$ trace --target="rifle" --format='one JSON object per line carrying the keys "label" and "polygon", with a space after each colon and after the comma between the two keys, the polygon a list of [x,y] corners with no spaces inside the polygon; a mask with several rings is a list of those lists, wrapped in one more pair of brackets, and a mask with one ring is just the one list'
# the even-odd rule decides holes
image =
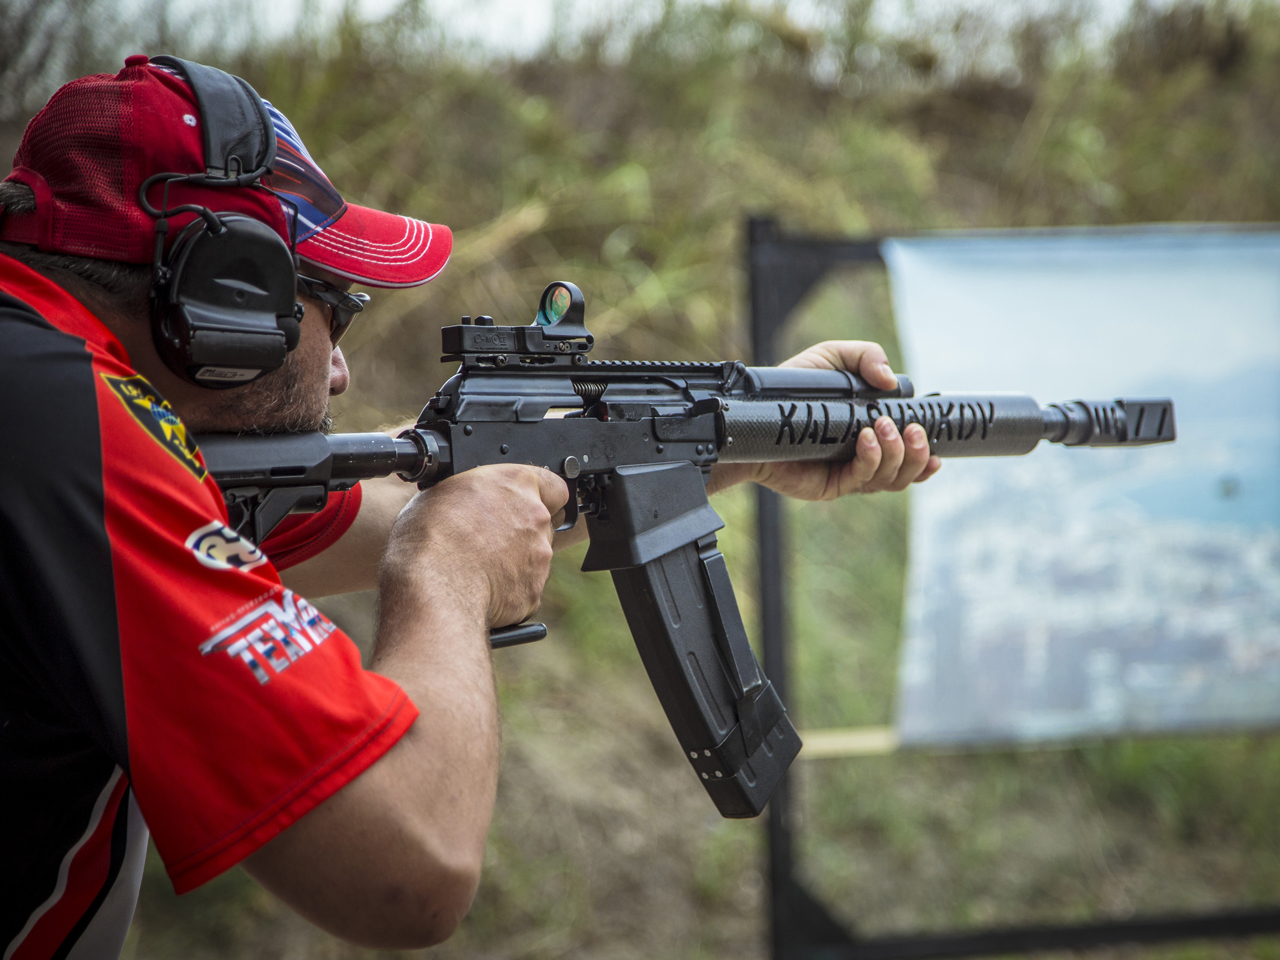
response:
{"label": "rifle", "polygon": [[[610,571],[638,651],[677,738],[716,807],[726,817],[756,817],[802,745],[786,711],[751,649],[715,533],[725,525],[708,502],[704,486],[716,462],[845,461],[853,458],[859,430],[888,415],[902,431],[911,422],[923,426],[932,453],[945,457],[1022,455],[1044,440],[1071,446],[1134,446],[1175,440],[1174,408],[1170,399],[1079,400],[1042,407],[1030,396],[1010,393],[933,394],[917,398],[905,375],[894,390],[878,390],[847,371],[749,367],[740,362],[591,361],[583,295],[574,284],[558,281],[545,288],[533,325],[500,327],[485,315],[442,329],[445,359],[462,366],[427,404],[415,427],[394,438],[384,434],[207,435],[197,438],[207,466],[222,489],[233,528],[259,543],[286,514],[321,510],[330,492],[394,473],[422,489],[473,466],[504,462],[541,465],[563,477],[570,489],[563,531],[585,516],[590,542],[582,570]],[[545,637],[543,624],[522,624],[491,631],[491,646],[504,647]]]}

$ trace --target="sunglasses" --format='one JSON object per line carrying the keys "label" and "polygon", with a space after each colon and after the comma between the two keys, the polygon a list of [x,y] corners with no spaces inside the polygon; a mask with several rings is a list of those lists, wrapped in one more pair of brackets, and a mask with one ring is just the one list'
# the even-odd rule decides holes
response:
{"label": "sunglasses", "polygon": [[370,295],[363,293],[349,293],[321,280],[298,275],[297,280],[298,293],[322,302],[328,308],[331,345],[336,347],[350,326],[355,317],[363,310],[370,299]]}

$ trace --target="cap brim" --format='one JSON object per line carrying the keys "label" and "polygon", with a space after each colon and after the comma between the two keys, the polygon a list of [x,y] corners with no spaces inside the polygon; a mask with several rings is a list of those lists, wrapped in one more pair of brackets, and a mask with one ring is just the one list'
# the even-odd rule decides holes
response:
{"label": "cap brim", "polygon": [[331,272],[368,286],[387,288],[411,287],[426,283],[443,269],[452,250],[453,238],[449,227],[349,204],[339,220],[297,245],[298,256]]}

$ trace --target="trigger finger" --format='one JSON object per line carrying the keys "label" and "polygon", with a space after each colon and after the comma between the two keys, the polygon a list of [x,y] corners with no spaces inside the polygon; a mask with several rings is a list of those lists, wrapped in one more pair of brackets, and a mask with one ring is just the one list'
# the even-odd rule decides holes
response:
{"label": "trigger finger", "polygon": [[567,483],[558,475],[546,469],[541,469],[536,472],[540,497],[549,512],[554,515],[562,513],[567,504],[569,497],[569,491]]}

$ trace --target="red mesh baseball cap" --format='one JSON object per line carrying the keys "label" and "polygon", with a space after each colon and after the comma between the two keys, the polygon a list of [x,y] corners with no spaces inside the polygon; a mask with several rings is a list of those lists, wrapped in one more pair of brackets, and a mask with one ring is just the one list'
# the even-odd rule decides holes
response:
{"label": "red mesh baseball cap", "polygon": [[[177,73],[135,54],[119,74],[87,76],[62,86],[27,126],[8,178],[31,186],[37,202],[34,213],[0,215],[0,240],[38,245],[40,250],[131,263],[152,262],[156,222],[138,205],[137,190],[150,175],[167,172],[200,173],[205,169],[200,113],[193,91]],[[268,103],[277,139],[277,158],[273,173],[262,179],[263,187],[215,188],[174,181],[169,188],[168,205],[198,204],[220,212],[244,213],[273,227],[287,242],[296,210],[298,256],[333,273],[373,287],[410,287],[429,281],[444,267],[452,248],[452,234],[447,227],[346,203],[313,160],[289,120]],[[185,214],[170,218],[170,239],[195,215]],[[148,201],[159,207],[165,186],[158,182],[149,190]]]}

